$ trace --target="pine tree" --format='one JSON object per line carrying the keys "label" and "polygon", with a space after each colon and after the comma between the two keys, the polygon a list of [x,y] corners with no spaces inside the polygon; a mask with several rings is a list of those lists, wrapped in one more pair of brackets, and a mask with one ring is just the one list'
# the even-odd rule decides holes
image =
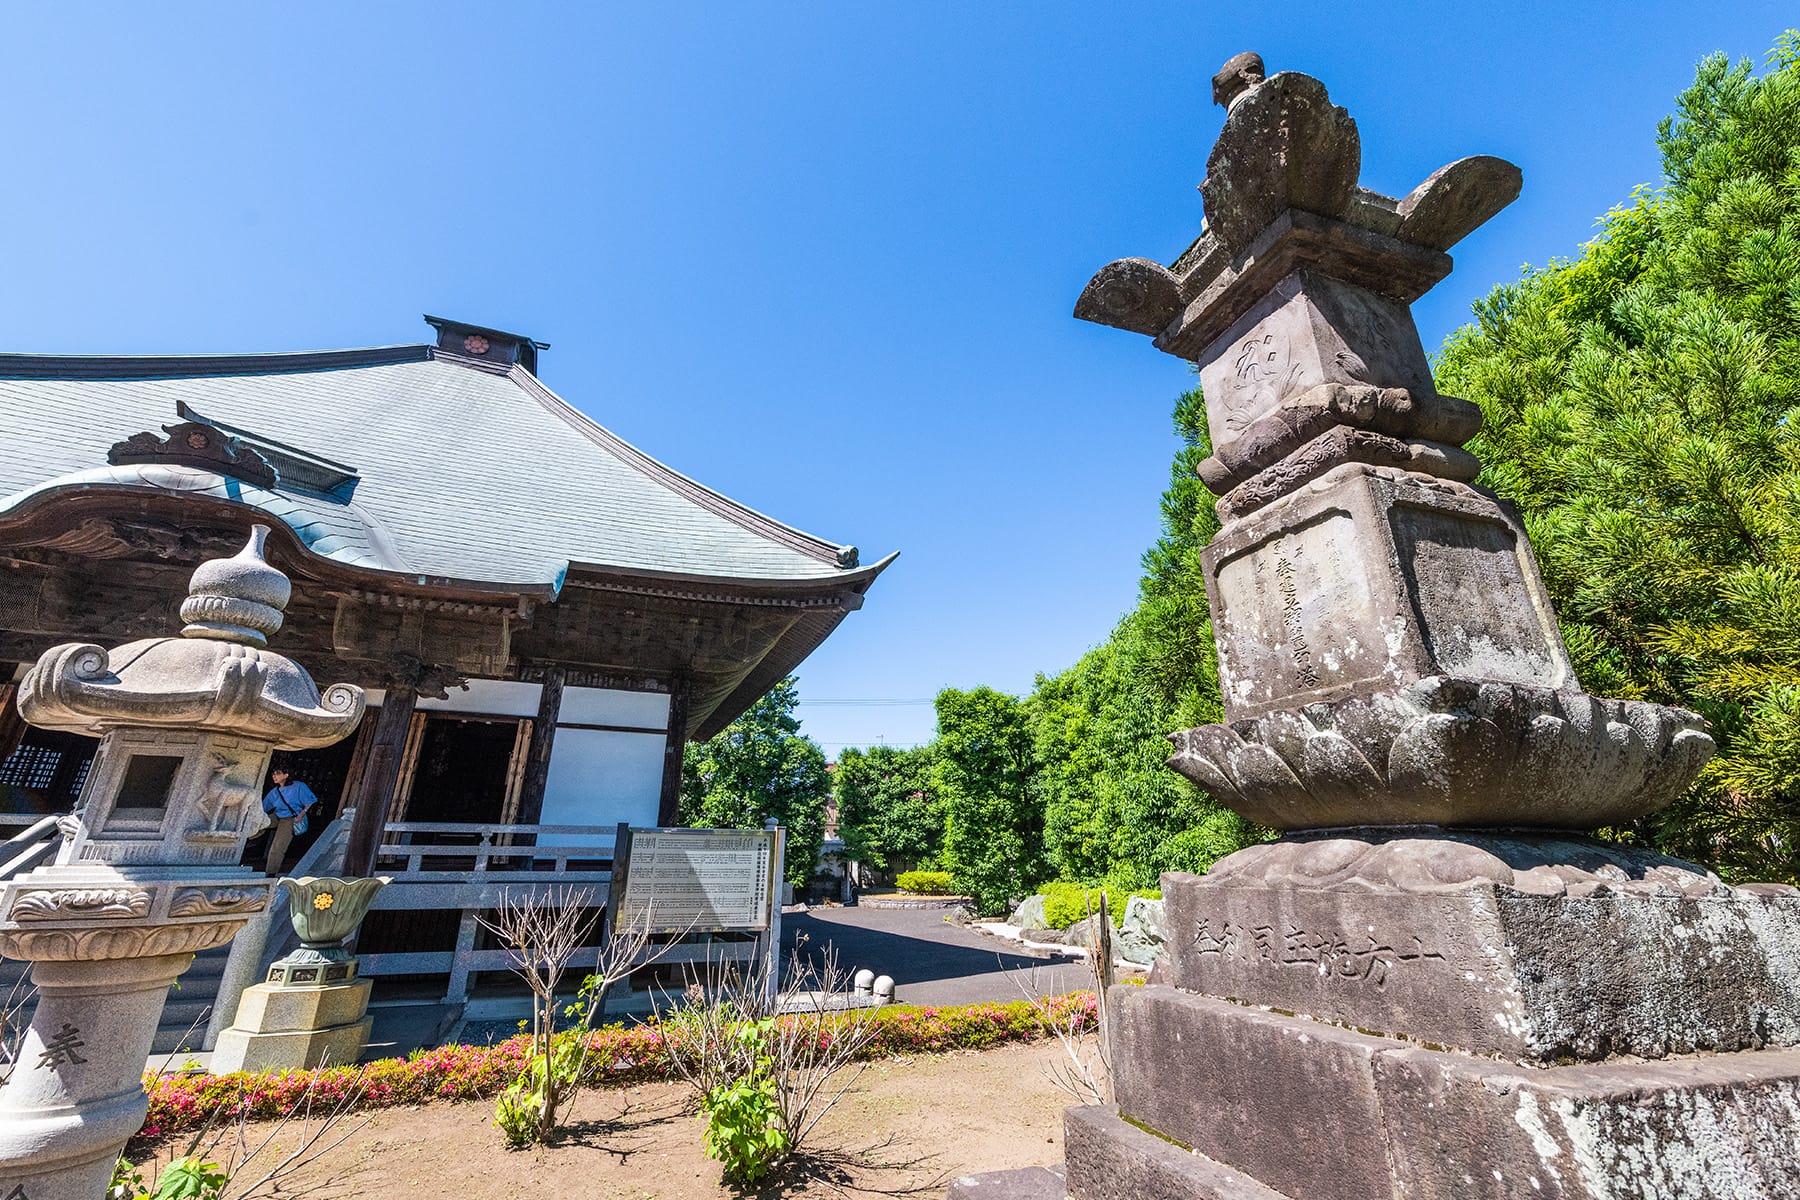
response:
{"label": "pine tree", "polygon": [[1439,362],[1439,387],[1480,403],[1487,426],[1472,446],[1487,466],[1482,481],[1519,505],[1535,544],[1579,675],[1589,691],[1686,705],[1710,720],[1721,751],[1689,794],[1669,810],[1620,833],[1714,864],[1732,876],[1796,879],[1800,816],[1800,59],[1800,35],[1783,36],[1762,75],[1717,55],[1705,60],[1657,134],[1665,178],[1604,218],[1601,233],[1572,261],[1557,262],[1497,289],[1476,307],[1474,324],[1451,335]]}

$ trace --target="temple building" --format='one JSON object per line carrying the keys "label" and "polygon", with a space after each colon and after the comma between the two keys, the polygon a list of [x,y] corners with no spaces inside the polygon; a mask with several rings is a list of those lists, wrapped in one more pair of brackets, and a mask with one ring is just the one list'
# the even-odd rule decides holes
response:
{"label": "temple building", "polygon": [[[321,681],[364,685],[374,708],[355,735],[335,747],[277,758],[318,793],[325,811],[294,849],[309,868],[353,874],[430,866],[407,845],[599,845],[594,831],[672,823],[684,741],[712,736],[797,666],[861,601],[891,557],[863,566],[855,549],[803,533],[730,500],[629,445],[551,391],[536,375],[542,344],[525,336],[428,316],[434,337],[416,344],[328,352],[154,357],[0,355],[0,840],[75,802],[96,742],[24,726],[7,683],[49,646],[75,640],[108,646],[165,632],[197,563],[241,547],[251,524],[271,525],[267,555],[295,584],[278,647]],[[394,952],[443,943],[469,916],[455,903],[385,928],[372,916],[368,936]],[[500,864],[517,870],[550,869],[522,860]]]}

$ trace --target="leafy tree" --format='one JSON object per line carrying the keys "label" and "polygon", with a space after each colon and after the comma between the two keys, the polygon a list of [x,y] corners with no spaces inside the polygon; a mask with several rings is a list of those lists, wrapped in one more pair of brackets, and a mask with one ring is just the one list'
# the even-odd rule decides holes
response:
{"label": "leafy tree", "polygon": [[759,828],[771,817],[786,828],[785,878],[797,887],[805,886],[817,867],[823,837],[825,808],[831,785],[824,754],[814,742],[800,734],[800,720],[793,714],[798,701],[796,680],[791,677],[776,685],[742,716],[705,743],[689,743],[685,749],[678,818],[682,825],[721,828]]}
{"label": "leafy tree", "polygon": [[1197,464],[1211,452],[1202,395],[1198,388],[1180,397],[1173,418],[1182,441],[1162,503],[1163,535],[1145,556],[1139,602],[1103,643],[1059,675],[1039,678],[1029,703],[1043,799],[1046,851],[1059,878],[1094,882],[1108,880],[1128,888],[1153,888],[1163,870],[1203,871],[1216,859],[1258,839],[1263,833],[1215,802],[1165,765],[1171,731],[1222,719],[1215,650],[1199,554],[1219,526],[1210,495],[1196,475]]}
{"label": "leafy tree", "polygon": [[1482,405],[1488,426],[1471,447],[1485,460],[1483,482],[1518,504],[1532,536],[1579,675],[1589,691],[1687,705],[1710,719],[1721,750],[1689,794],[1669,810],[1619,833],[1710,862],[1731,874],[1796,880],[1800,822],[1800,137],[1800,34],[1780,39],[1762,76],[1717,54],[1707,59],[1658,132],[1664,179],[1603,219],[1601,232],[1574,260],[1556,262],[1496,290],[1476,306],[1475,323],[1451,335],[1440,358],[1439,386]]}
{"label": "leafy tree", "polygon": [[940,798],[945,819],[942,860],[960,892],[974,897],[982,913],[999,913],[1043,878],[1043,811],[1034,790],[1035,760],[1025,705],[1018,699],[983,686],[969,691],[946,689],[936,697],[937,733],[933,755],[932,784]]}
{"label": "leafy tree", "polygon": [[863,750],[847,749],[840,755],[833,778],[841,831],[849,856],[882,872],[898,872],[917,867],[930,867],[937,862],[944,839],[944,815],[932,784],[932,752],[930,746],[908,749],[882,745]]}

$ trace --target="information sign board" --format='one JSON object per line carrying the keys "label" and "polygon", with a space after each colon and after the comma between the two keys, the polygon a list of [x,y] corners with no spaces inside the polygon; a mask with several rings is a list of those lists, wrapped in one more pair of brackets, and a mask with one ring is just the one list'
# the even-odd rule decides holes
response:
{"label": "information sign board", "polygon": [[627,871],[615,929],[643,929],[647,918],[651,932],[766,930],[771,922],[775,831],[632,829]]}

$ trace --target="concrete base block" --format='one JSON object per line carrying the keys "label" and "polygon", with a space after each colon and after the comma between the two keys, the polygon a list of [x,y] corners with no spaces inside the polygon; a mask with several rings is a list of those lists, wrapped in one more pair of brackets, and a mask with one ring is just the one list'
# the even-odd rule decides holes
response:
{"label": "concrete base block", "polygon": [[221,1033],[212,1056],[210,1067],[213,1074],[225,1074],[237,1071],[258,1071],[315,1068],[322,1065],[339,1065],[356,1063],[368,1041],[373,1022],[367,1015],[354,1023],[320,1030],[272,1032],[254,1032],[234,1027]]}
{"label": "concrete base block", "polygon": [[286,987],[270,984],[260,984],[244,989],[233,1024],[234,1029],[256,1033],[299,1032],[325,1029],[355,1023],[366,1013],[372,986],[372,980],[357,979],[350,982],[320,987]]}
{"label": "concrete base block", "polygon": [[1080,1107],[1066,1110],[1065,1127],[1067,1187],[1070,1200],[1289,1200],[1280,1193],[1204,1155],[1169,1142],[1121,1119],[1114,1108]]}
{"label": "concrete base block", "polygon": [[[1261,1182],[1294,1200],[1711,1200],[1800,1195],[1800,1050],[1789,1049],[1539,1068],[1439,1051],[1155,985],[1113,989],[1113,1076],[1124,1117]],[[1072,1181],[1086,1178],[1072,1134],[1068,1151]]]}

